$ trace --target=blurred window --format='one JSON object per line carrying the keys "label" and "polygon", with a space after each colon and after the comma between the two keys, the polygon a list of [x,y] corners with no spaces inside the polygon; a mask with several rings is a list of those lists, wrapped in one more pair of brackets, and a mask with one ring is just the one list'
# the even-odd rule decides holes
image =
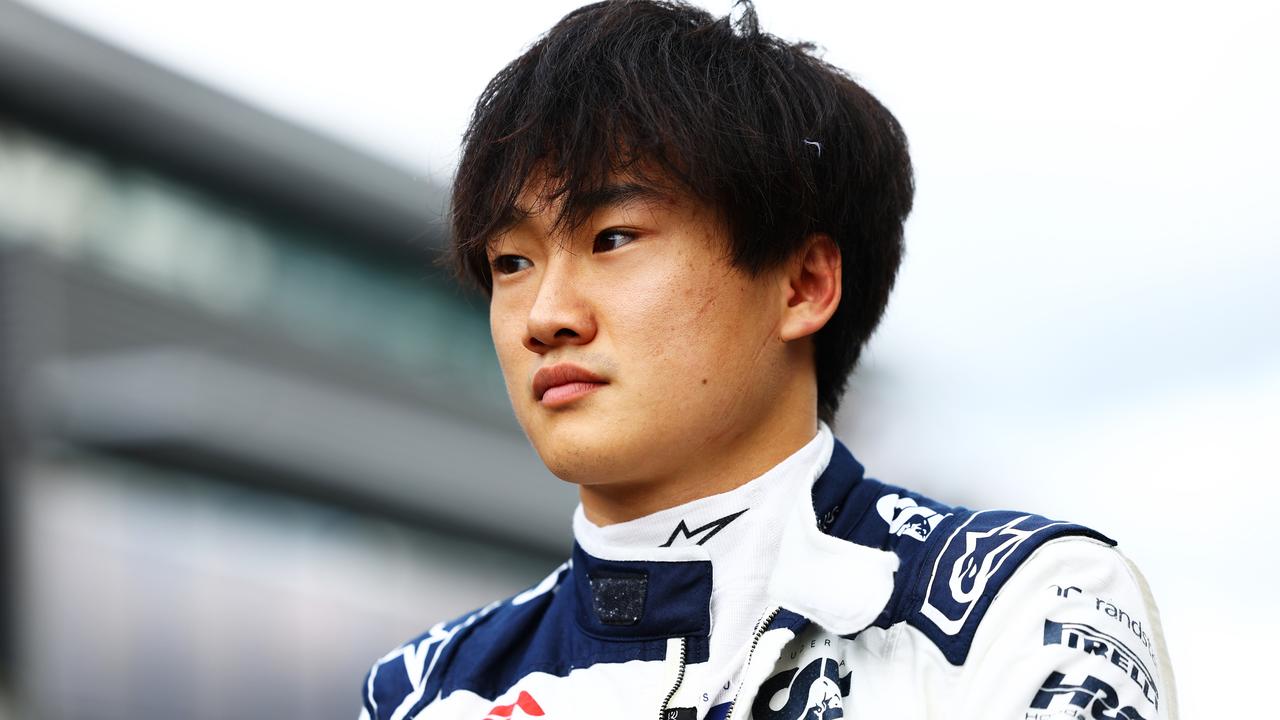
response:
{"label": "blurred window", "polygon": [[0,120],[0,225],[0,241],[36,244],[61,257],[87,262],[113,276],[190,302],[210,312],[244,321],[268,323],[307,347],[353,355],[376,362],[395,374],[422,380],[446,381],[476,401],[503,410],[506,406],[482,304],[470,302],[453,284],[433,278],[424,258],[422,267],[362,250],[359,239],[329,234],[283,218],[265,216],[146,170],[80,150]]}

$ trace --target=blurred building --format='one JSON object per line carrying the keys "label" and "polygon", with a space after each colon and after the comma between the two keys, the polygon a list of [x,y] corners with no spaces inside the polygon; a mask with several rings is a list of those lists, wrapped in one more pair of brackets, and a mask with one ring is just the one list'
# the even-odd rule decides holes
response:
{"label": "blurred building", "polygon": [[429,182],[207,89],[15,5],[0,1],[0,525],[3,529],[0,715],[40,718],[354,718],[362,673],[381,653],[432,623],[517,590],[550,572],[565,552],[573,491],[545,473],[512,419],[489,340],[483,300],[457,288],[435,262],[443,245],[443,191]]}

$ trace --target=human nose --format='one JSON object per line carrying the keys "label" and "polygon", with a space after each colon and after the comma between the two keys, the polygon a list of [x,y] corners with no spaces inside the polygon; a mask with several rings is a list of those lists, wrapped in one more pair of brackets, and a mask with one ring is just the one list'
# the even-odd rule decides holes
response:
{"label": "human nose", "polygon": [[586,295],[567,262],[557,262],[553,259],[543,272],[537,293],[529,313],[523,346],[534,352],[544,354],[552,349],[567,345],[582,345],[591,342],[596,332],[595,317]]}

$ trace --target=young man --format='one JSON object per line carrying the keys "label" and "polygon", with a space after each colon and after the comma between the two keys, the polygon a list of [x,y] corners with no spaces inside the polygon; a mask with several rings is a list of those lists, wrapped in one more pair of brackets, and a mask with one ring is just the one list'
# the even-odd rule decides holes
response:
{"label": "young man", "polygon": [[969,511],[872,480],[828,428],[858,354],[880,319],[902,255],[902,227],[914,194],[905,137],[891,114],[843,72],[758,29],[750,5],[735,22],[683,5],[624,0],[589,5],[569,15],[494,78],[476,106],[454,188],[453,229],[458,266],[491,295],[491,329],[515,413],[543,461],[556,475],[581,487],[572,558],[533,589],[436,627],[376,662],[365,681],[364,714],[369,718],[759,718],[1166,718],[1175,715],[1171,677],[1154,608],[1139,576],[1103,534],[1020,511]]}

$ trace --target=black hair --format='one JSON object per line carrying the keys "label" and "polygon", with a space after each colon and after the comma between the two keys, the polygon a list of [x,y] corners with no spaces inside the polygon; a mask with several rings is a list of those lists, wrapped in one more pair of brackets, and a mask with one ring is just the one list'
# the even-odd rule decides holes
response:
{"label": "black hair", "polygon": [[647,0],[605,0],[572,11],[493,78],[480,97],[463,140],[463,150],[452,193],[452,259],[459,274],[489,292],[493,289],[486,244],[521,216],[516,201],[534,175],[549,183],[543,199],[560,201],[558,224],[584,221],[583,199],[618,174],[674,185],[717,210],[726,225],[732,263],[754,275],[788,261],[812,233],[827,233],[842,251],[843,298],[833,317],[814,337],[819,416],[830,423],[862,349],[882,317],[903,253],[903,224],[912,206],[914,184],[905,134],[889,111],[841,70],[816,57],[811,44],[788,42],[760,31],[752,4],[740,1],[736,18],[718,18],[684,3]]}

